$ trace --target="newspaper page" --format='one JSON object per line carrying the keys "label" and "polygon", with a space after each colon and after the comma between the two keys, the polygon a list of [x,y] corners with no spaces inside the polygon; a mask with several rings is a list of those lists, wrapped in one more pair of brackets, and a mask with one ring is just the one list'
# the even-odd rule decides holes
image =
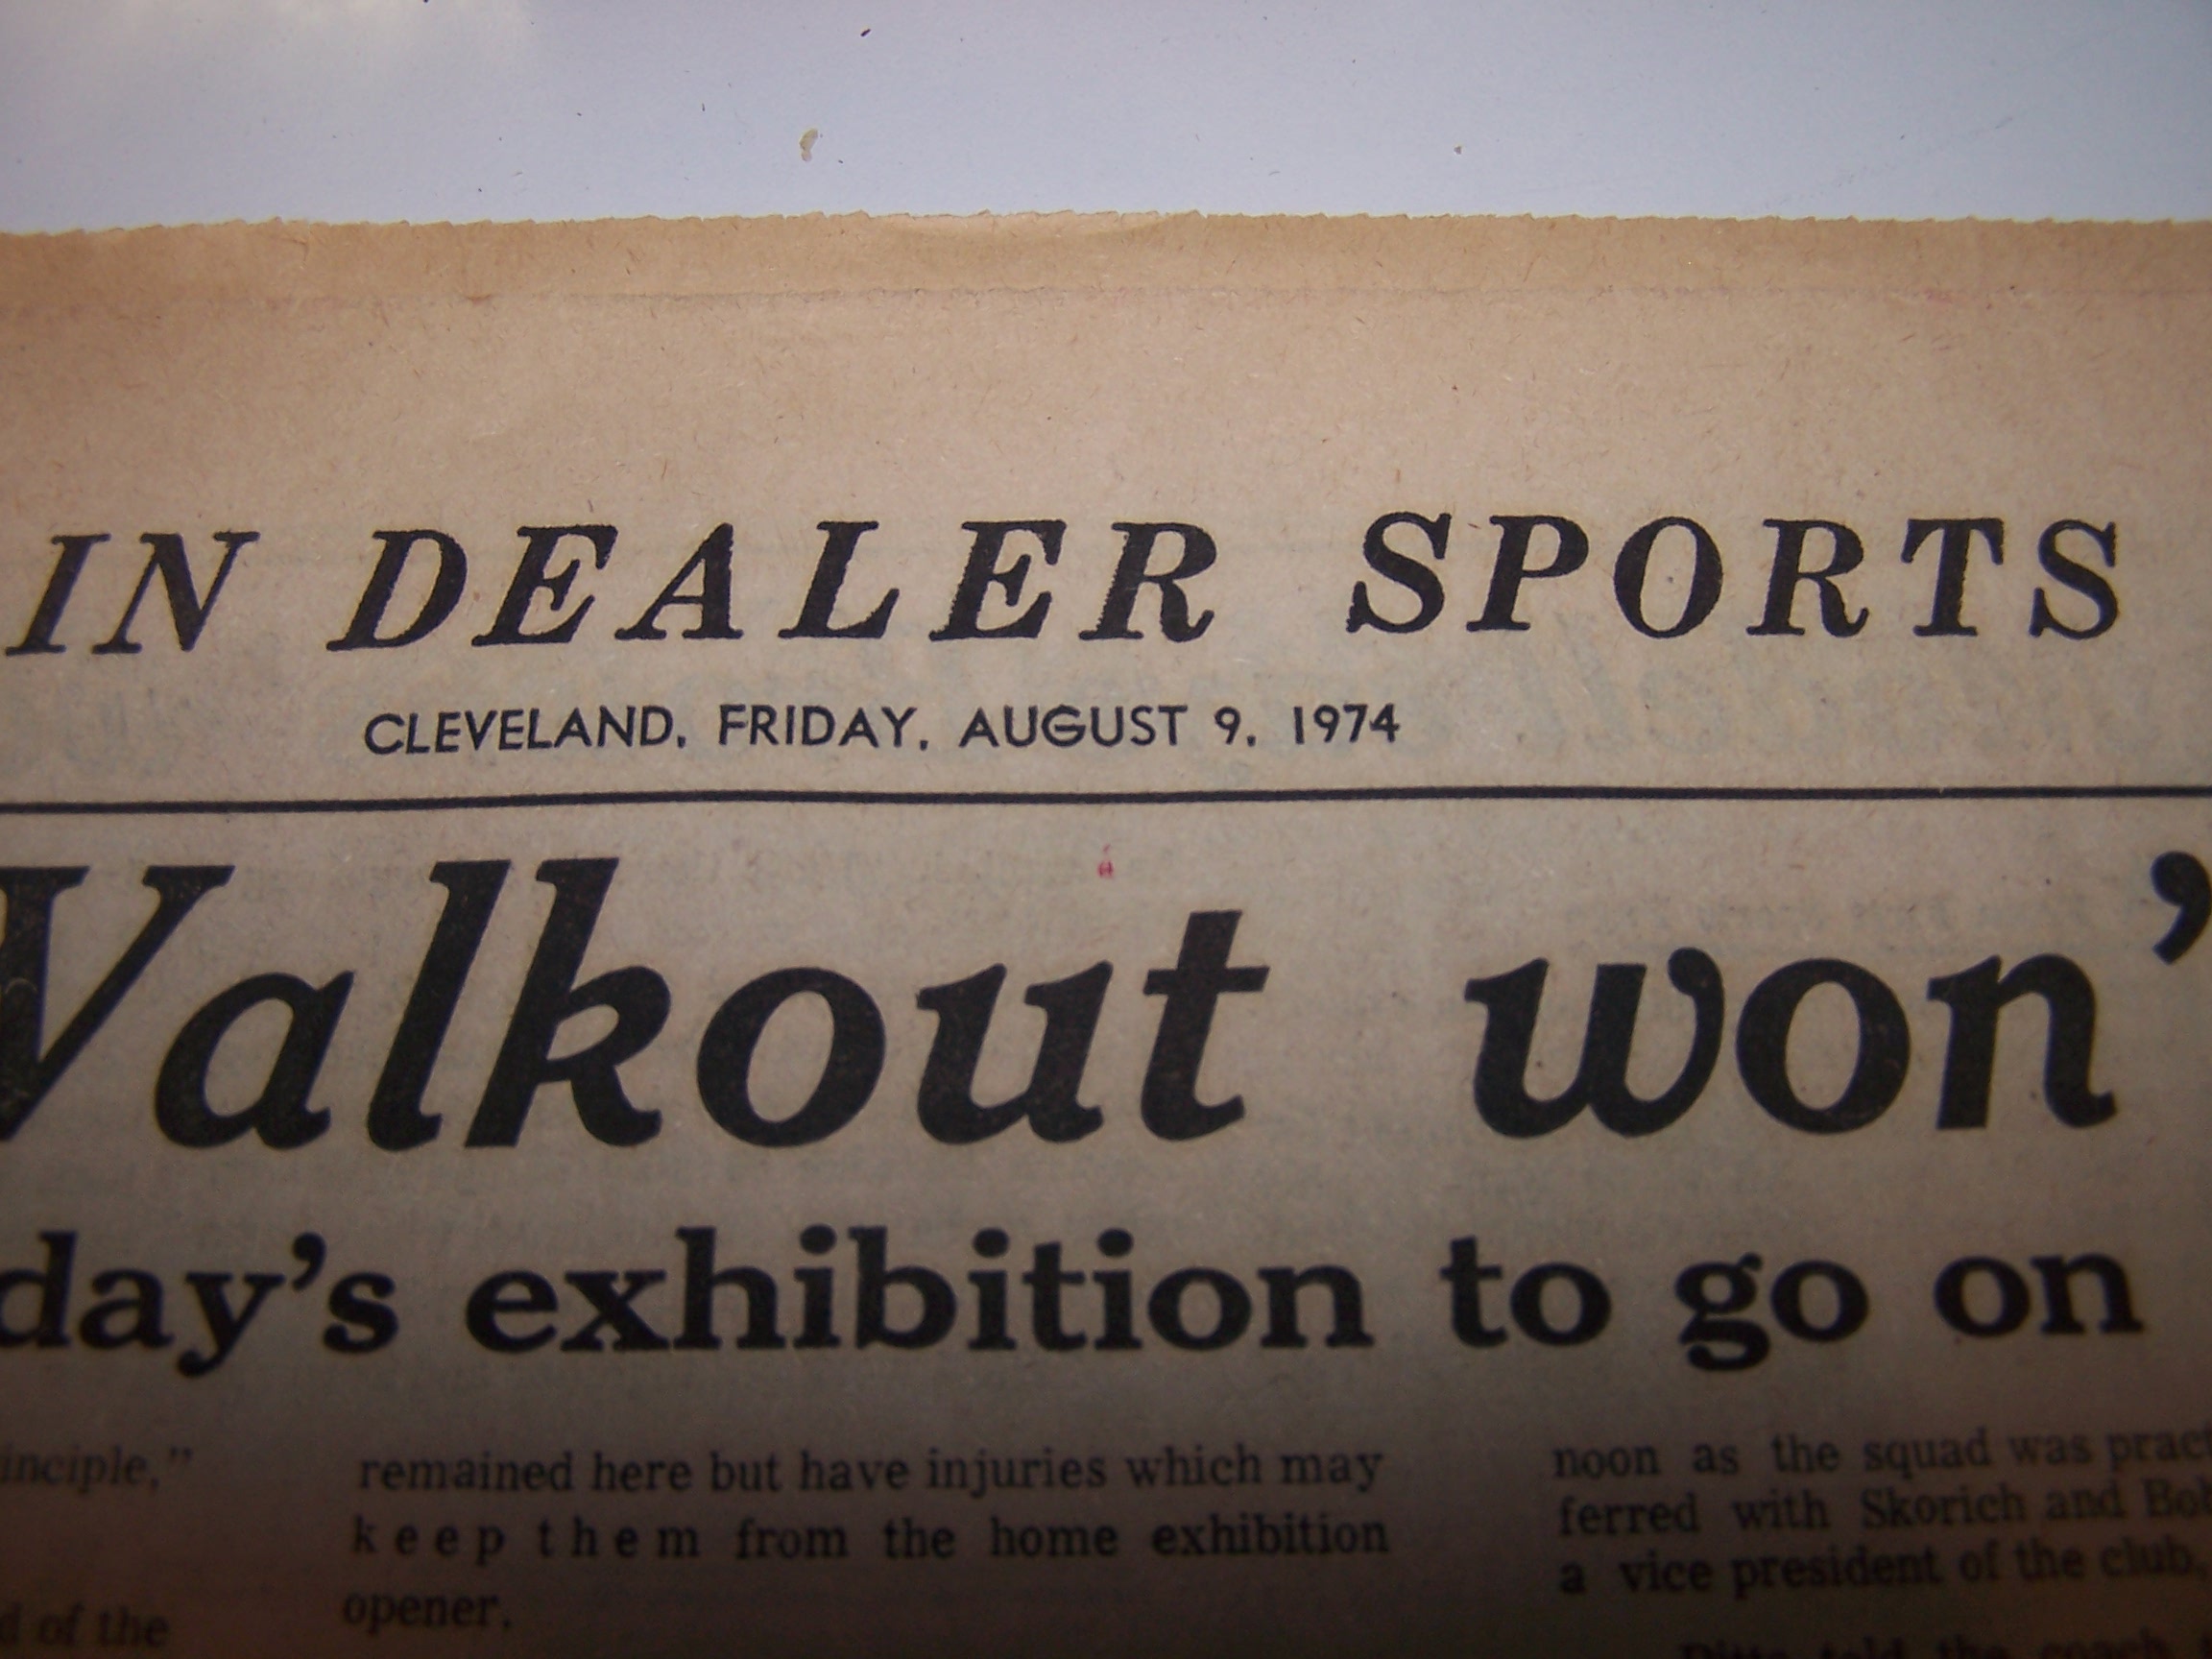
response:
{"label": "newspaper page", "polygon": [[2212,888],[2212,227],[1056,219],[367,228],[276,225],[0,240],[0,1649],[200,1653],[1636,1653],[1699,1659],[2212,1654],[2212,1143],[2205,1127]]}

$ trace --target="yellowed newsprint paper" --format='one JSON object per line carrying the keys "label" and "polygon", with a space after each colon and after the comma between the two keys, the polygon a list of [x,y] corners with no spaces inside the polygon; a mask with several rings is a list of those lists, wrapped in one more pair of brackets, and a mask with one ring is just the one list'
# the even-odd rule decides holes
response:
{"label": "yellowed newsprint paper", "polygon": [[0,241],[0,1654],[1641,1654],[1681,1659],[1950,1659],[2212,1654],[2212,227],[1070,219],[352,228],[277,225]]}

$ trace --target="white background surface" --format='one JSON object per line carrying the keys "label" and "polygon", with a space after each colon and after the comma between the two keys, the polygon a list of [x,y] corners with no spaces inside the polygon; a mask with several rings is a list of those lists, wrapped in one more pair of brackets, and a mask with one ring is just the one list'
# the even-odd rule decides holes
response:
{"label": "white background surface", "polygon": [[26,230],[267,217],[415,220],[795,212],[1196,208],[1209,211],[2212,218],[2212,4],[1872,4],[1865,0],[1755,5],[1303,3],[945,4],[579,4],[543,0],[0,0],[0,229]]}

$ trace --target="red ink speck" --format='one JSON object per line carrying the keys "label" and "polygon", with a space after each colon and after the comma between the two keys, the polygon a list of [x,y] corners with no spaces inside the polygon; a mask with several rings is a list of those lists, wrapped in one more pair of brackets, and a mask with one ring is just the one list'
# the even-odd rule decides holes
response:
{"label": "red ink speck", "polygon": [[1099,878],[1110,879],[1114,878],[1115,869],[1110,856],[1111,848],[1109,843],[1102,851],[1102,855],[1095,872]]}

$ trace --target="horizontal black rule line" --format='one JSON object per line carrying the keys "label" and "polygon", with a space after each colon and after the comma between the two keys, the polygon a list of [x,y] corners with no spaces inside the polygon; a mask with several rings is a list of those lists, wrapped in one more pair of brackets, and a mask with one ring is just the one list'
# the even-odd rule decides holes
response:
{"label": "horizontal black rule line", "polygon": [[572,807],[742,805],[873,806],[1138,806],[1452,802],[1606,803],[1915,803],[2212,800],[2212,783],[2020,784],[1820,786],[1688,786],[1577,784],[1493,784],[1149,790],[870,790],[738,788],[544,792],[449,796],[103,801],[0,801],[0,817],[118,817],[391,814]]}

